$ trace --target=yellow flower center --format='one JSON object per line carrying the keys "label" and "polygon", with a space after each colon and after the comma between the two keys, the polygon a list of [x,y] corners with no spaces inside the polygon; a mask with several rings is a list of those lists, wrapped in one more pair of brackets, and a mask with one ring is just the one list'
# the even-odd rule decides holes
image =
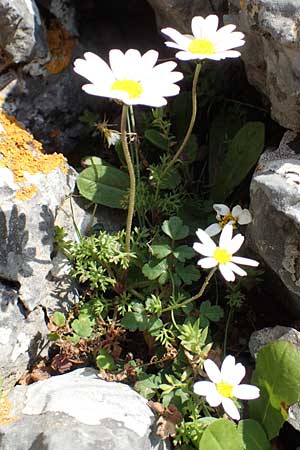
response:
{"label": "yellow flower center", "polygon": [[143,91],[142,87],[140,82],[132,80],[128,80],[124,79],[126,80],[116,80],[113,84],[111,88],[113,90],[125,91],[128,95],[130,99],[134,99],[140,97]]}
{"label": "yellow flower center", "polygon": [[219,224],[222,229],[223,229],[225,225],[231,221],[235,223],[232,224],[234,229],[235,228],[236,228],[237,219],[230,213],[226,214],[226,215],[219,219]]}
{"label": "yellow flower center", "polygon": [[221,381],[222,382],[220,382],[216,384],[216,388],[219,393],[222,397],[228,398],[232,398],[233,396],[233,385],[232,385],[229,383]]}
{"label": "yellow flower center", "polygon": [[222,249],[218,247],[216,247],[216,248],[213,255],[214,259],[220,264],[224,264],[230,262],[232,257],[233,256],[229,253],[228,253],[226,249]]}
{"label": "yellow flower center", "polygon": [[195,39],[189,44],[188,51],[194,54],[211,55],[216,53],[216,50],[214,45],[211,41],[204,39]]}

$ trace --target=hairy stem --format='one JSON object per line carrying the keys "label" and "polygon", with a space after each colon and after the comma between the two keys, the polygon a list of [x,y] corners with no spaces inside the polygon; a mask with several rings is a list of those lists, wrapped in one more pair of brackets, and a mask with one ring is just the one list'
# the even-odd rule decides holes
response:
{"label": "hairy stem", "polygon": [[128,111],[128,105],[123,104],[122,110],[121,123],[121,139],[124,155],[126,162],[128,170],[130,181],[130,188],[128,209],[126,227],[125,251],[130,254],[130,243],[132,222],[134,213],[135,195],[136,183],[134,169],[131,158],[129,150],[127,141],[126,126],[126,122]]}
{"label": "hairy stem", "polygon": [[184,138],[179,148],[172,159],[168,164],[165,169],[162,173],[162,178],[168,171],[176,162],[189,141],[195,123],[197,112],[197,85],[201,68],[201,64],[197,63],[194,74],[193,82],[192,87],[192,113],[190,123],[188,129]]}

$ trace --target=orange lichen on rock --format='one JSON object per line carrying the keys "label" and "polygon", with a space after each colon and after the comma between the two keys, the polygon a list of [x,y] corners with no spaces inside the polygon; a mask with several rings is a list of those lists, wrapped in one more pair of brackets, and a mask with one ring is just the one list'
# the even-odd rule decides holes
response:
{"label": "orange lichen on rock", "polygon": [[47,31],[47,37],[48,47],[51,55],[51,59],[45,66],[49,73],[56,74],[60,72],[66,68],[69,64],[71,60],[74,46],[75,46],[76,40],[57,20],[53,20],[50,25],[49,29]]}
{"label": "orange lichen on rock", "polygon": [[15,180],[18,183],[26,181],[24,172],[34,175],[40,173],[48,174],[53,170],[60,167],[63,172],[67,174],[66,160],[62,154],[44,154],[42,144],[34,139],[32,135],[28,132],[18,123],[14,117],[7,115],[0,110],[0,123],[5,131],[0,133],[0,166],[9,168],[13,172]]}
{"label": "orange lichen on rock", "polygon": [[10,414],[12,409],[12,405],[8,397],[7,398],[7,393],[3,393],[0,399],[0,426],[5,425],[6,425],[15,421],[19,419],[16,417],[10,417]]}
{"label": "orange lichen on rock", "polygon": [[38,190],[37,186],[33,184],[29,184],[31,185],[24,186],[17,191],[15,196],[16,200],[26,200],[31,198],[35,195]]}

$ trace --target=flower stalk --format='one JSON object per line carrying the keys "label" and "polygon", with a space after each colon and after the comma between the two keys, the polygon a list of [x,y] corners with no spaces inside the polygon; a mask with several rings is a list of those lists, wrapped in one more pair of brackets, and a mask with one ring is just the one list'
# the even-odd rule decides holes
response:
{"label": "flower stalk", "polygon": [[199,61],[196,66],[193,79],[192,90],[192,113],[190,122],[185,136],[180,146],[170,162],[168,164],[165,169],[162,173],[162,178],[176,162],[182,153],[188,142],[192,133],[196,118],[197,112],[197,86],[200,73],[201,69],[201,64]]}
{"label": "flower stalk", "polygon": [[130,248],[131,230],[134,212],[135,199],[136,183],[134,169],[131,158],[128,146],[127,139],[127,131],[126,124],[128,112],[128,105],[123,104],[122,110],[121,123],[121,139],[124,155],[128,170],[130,182],[129,202],[128,207],[126,226],[125,251],[129,254],[130,252]]}

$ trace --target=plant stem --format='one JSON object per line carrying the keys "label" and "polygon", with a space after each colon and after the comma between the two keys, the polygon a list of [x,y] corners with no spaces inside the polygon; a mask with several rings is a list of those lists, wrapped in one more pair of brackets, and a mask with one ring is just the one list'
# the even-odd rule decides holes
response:
{"label": "plant stem", "polygon": [[181,154],[188,142],[192,133],[196,118],[197,112],[197,85],[201,68],[201,64],[197,63],[194,74],[192,88],[192,113],[190,123],[188,129],[184,138],[179,148],[172,159],[168,164],[165,169],[162,173],[162,177],[167,173],[169,169],[173,166]]}
{"label": "plant stem", "polygon": [[228,339],[228,331],[230,323],[232,318],[233,313],[233,309],[231,306],[230,308],[227,319],[226,324],[224,338],[224,343],[223,347],[224,357],[226,356],[227,343]]}
{"label": "plant stem", "polygon": [[136,185],[134,169],[131,158],[129,150],[127,141],[126,126],[126,122],[128,111],[128,105],[123,104],[122,110],[121,123],[121,139],[124,155],[126,162],[128,170],[130,181],[130,186],[129,201],[127,217],[126,228],[125,251],[130,254],[130,243],[132,222],[134,213],[135,195],[135,191]]}
{"label": "plant stem", "polygon": [[161,311],[163,313],[177,309],[187,305],[192,302],[200,298],[203,294],[210,280],[214,274],[217,269],[217,267],[213,267],[207,276],[199,292],[194,296],[187,299],[182,302],[172,306],[165,308]]}

